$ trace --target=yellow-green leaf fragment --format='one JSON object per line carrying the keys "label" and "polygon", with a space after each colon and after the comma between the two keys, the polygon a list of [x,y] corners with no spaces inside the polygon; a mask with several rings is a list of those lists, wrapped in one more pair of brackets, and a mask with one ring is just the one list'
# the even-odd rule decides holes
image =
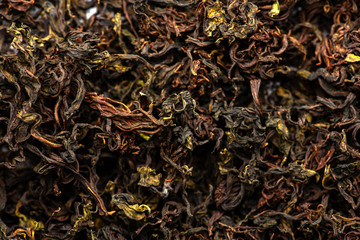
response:
{"label": "yellow-green leaf fragment", "polygon": [[138,167],[137,170],[140,174],[140,180],[138,184],[138,185],[146,187],[154,186],[158,186],[160,183],[161,174],[156,174],[155,170],[147,166],[140,166],[142,167]]}
{"label": "yellow-green leaf fragment", "polygon": [[320,179],[320,175],[315,171],[310,169],[305,168],[305,166],[301,164],[300,166],[299,164],[292,162],[294,163],[290,163],[288,167],[290,173],[291,173],[297,178],[305,180],[310,178],[311,177],[315,175],[317,183]]}
{"label": "yellow-green leaf fragment", "polygon": [[43,223],[39,221],[39,222],[31,218],[26,217],[25,215],[20,212],[20,209],[22,205],[21,201],[19,201],[16,206],[15,213],[15,214],[19,219],[19,225],[23,227],[29,228],[35,231],[44,230],[44,225]]}
{"label": "yellow-green leaf fragment", "polygon": [[148,135],[141,133],[138,134],[144,139],[144,140],[149,141],[153,135]]}
{"label": "yellow-green leaf fragment", "polygon": [[120,13],[116,13],[113,19],[112,20],[114,23],[113,31],[114,30],[120,37],[121,33],[121,26],[122,22],[121,19],[121,15]]}
{"label": "yellow-green leaf fragment", "polygon": [[106,185],[104,192],[109,192],[113,190],[116,184],[116,183],[110,180],[109,180]]}
{"label": "yellow-green leaf fragment", "polygon": [[90,224],[91,226],[92,222],[90,221],[92,218],[92,213],[94,213],[90,210],[94,207],[93,206],[90,200],[84,205],[82,207],[82,213],[81,215],[78,211],[76,215],[77,216],[72,228],[70,231],[74,232],[78,232],[84,227]]}
{"label": "yellow-green leaf fragment", "polygon": [[354,63],[355,62],[359,62],[360,60],[360,56],[359,56],[352,54],[348,54],[346,58],[345,59],[346,62]]}
{"label": "yellow-green leaf fragment", "polygon": [[217,27],[221,24],[226,23],[225,15],[225,11],[226,10],[222,9],[222,5],[220,1],[216,1],[215,4],[212,5],[207,7],[207,17],[208,21],[206,21],[206,25],[207,25],[205,30],[206,34],[210,37],[212,36],[213,31],[215,31]]}
{"label": "yellow-green leaf fragment", "polygon": [[219,168],[218,166],[221,175],[226,175],[228,171],[228,169],[226,167],[227,164],[231,161],[233,156],[232,155],[228,150],[229,149],[225,148],[224,149],[220,151],[220,160],[218,162]]}
{"label": "yellow-green leaf fragment", "polygon": [[309,71],[301,69],[302,70],[298,70],[297,73],[300,77],[307,79],[310,75],[311,73]]}
{"label": "yellow-green leaf fragment", "polygon": [[287,126],[286,126],[284,121],[281,119],[277,119],[277,124],[276,129],[279,134],[283,137],[284,137],[284,139],[288,140],[289,136],[289,132]]}
{"label": "yellow-green leaf fragment", "polygon": [[116,194],[112,196],[112,201],[118,208],[123,210],[126,216],[131,219],[139,221],[140,220],[144,219],[146,216],[146,212],[151,214],[151,210],[150,207],[144,204],[137,204],[134,197],[130,194],[122,193],[118,194]]}
{"label": "yellow-green leaf fragment", "polygon": [[323,189],[331,190],[335,188],[327,186],[327,182],[332,180],[333,179],[331,175],[330,165],[326,165],[324,169],[324,172],[322,180],[322,186],[325,188]]}
{"label": "yellow-green leaf fragment", "polygon": [[181,165],[182,172],[186,175],[190,175],[191,177],[192,173],[193,167],[189,167],[188,165],[183,165],[182,167]]}
{"label": "yellow-green leaf fragment", "polygon": [[280,8],[278,0],[276,0],[274,4],[273,3],[272,8],[269,13],[269,16],[272,17],[279,15],[280,11]]}
{"label": "yellow-green leaf fragment", "polygon": [[346,135],[344,130],[342,130],[341,138],[342,137],[340,144],[339,142],[340,148],[340,149],[342,152],[346,152],[348,151],[347,148],[347,142]]}
{"label": "yellow-green leaf fragment", "polygon": [[24,121],[24,122],[29,123],[33,123],[39,119],[39,115],[35,113],[25,113],[21,110],[17,113],[17,117]]}

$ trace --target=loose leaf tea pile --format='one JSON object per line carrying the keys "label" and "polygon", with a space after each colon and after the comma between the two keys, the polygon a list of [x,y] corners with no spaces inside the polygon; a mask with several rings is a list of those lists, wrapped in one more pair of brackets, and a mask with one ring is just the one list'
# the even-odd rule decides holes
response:
{"label": "loose leaf tea pile", "polygon": [[360,3],[355,0],[125,0],[2,0],[0,7],[0,239],[90,239],[94,240],[133,239],[360,239],[360,124],[358,95],[360,91]]}

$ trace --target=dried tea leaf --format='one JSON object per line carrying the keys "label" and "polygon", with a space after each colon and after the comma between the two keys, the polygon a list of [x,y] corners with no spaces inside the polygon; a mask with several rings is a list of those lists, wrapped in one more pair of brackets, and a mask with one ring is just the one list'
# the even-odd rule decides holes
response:
{"label": "dried tea leaf", "polygon": [[124,211],[125,215],[131,219],[139,221],[145,218],[146,216],[146,211],[148,214],[152,212],[151,211],[150,207],[144,204],[138,205],[140,204],[137,204],[135,199],[132,194],[120,193],[121,194],[116,194],[112,196],[112,201],[116,206]]}
{"label": "dried tea leaf", "polygon": [[112,20],[114,23],[114,25],[113,30],[119,35],[117,36],[121,36],[121,23],[122,25],[121,17],[121,13],[118,12],[118,14],[117,12]]}
{"label": "dried tea leaf", "polygon": [[20,212],[20,209],[22,206],[23,205],[21,201],[18,201],[17,206],[16,204],[15,215],[19,218],[19,222],[20,226],[26,227],[31,229],[35,231],[44,230],[44,225],[41,221],[37,221],[31,218],[26,217],[25,215]]}
{"label": "dried tea leaf", "polygon": [[110,180],[109,180],[106,185],[104,191],[105,192],[110,192],[115,188],[116,184],[116,183]]}
{"label": "dried tea leaf", "polygon": [[77,91],[76,97],[73,102],[72,102],[70,107],[64,114],[66,120],[69,120],[79,109],[85,97],[85,93],[86,91],[84,87],[84,83],[79,73],[75,79],[75,80],[78,86]]}
{"label": "dried tea leaf", "polygon": [[345,59],[346,62],[354,63],[355,62],[359,62],[360,60],[360,56],[359,56],[352,54],[348,54]]}
{"label": "dried tea leaf", "polygon": [[293,162],[289,164],[288,169],[291,174],[297,179],[306,180],[312,177],[312,176],[316,176],[316,181],[318,181],[320,180],[320,176],[316,171],[309,169],[305,168],[304,164],[303,166]]}
{"label": "dried tea leaf", "polygon": [[[182,112],[187,111],[191,112],[196,115],[195,109],[196,107],[196,102],[191,96],[191,95],[189,91],[181,91],[181,92],[177,94],[175,93],[166,98],[165,100],[162,104],[162,111],[161,115],[163,115],[163,119],[166,120],[170,120],[174,114],[177,114]],[[183,136],[187,135],[188,136],[193,134],[191,132],[187,134],[182,134]]]}
{"label": "dried tea leaf", "polygon": [[339,144],[340,148],[341,151],[344,152],[348,152],[347,145],[347,141],[346,134],[344,130],[344,128],[341,133],[341,140]]}
{"label": "dried tea leaf", "polygon": [[5,208],[7,200],[6,186],[5,185],[4,181],[0,179],[0,211],[1,211]]}
{"label": "dried tea leaf", "polygon": [[207,7],[206,9],[208,21],[207,21],[205,27],[206,25],[205,31],[208,36],[211,37],[213,33],[217,28],[220,24],[222,24],[226,23],[225,14],[225,10],[224,10],[221,2],[217,0],[213,5]]}
{"label": "dried tea leaf", "polygon": [[219,169],[221,175],[226,175],[229,170],[226,167],[227,164],[232,160],[233,156],[233,154],[229,152],[227,148],[225,148],[221,151],[220,152],[220,161],[218,161]]}
{"label": "dried tea leaf", "polygon": [[133,1],[99,0],[78,1],[64,0],[0,0],[0,155],[0,175],[0,239],[230,239],[342,239],[359,239],[360,163],[359,69],[359,1],[297,0],[224,0],[203,1],[183,0],[137,0]]}
{"label": "dried tea leaf", "polygon": [[160,181],[162,174],[156,174],[155,170],[147,166],[140,166],[142,167],[138,167],[137,170],[140,174],[140,179],[138,183],[138,185],[146,187],[154,186],[158,186],[160,183]]}
{"label": "dried tea leaf", "polygon": [[279,15],[280,11],[280,8],[278,0],[276,0],[274,4],[273,3],[272,8],[269,13],[269,16],[272,17]]}
{"label": "dried tea leaf", "polygon": [[274,119],[269,118],[266,122],[266,125],[269,127],[275,127],[277,132],[284,140],[288,140],[289,138],[289,131],[286,125],[284,120],[280,118],[272,118]]}
{"label": "dried tea leaf", "polygon": [[[235,38],[243,39],[247,37],[249,33],[254,32],[257,28],[257,22],[256,15],[258,8],[254,3],[248,2],[243,3],[240,8],[239,16],[231,19],[224,9],[225,7],[223,3],[217,0],[213,5],[211,5],[206,8],[207,12],[207,18],[204,26],[206,35],[207,34],[210,38],[218,28],[224,37],[230,37],[230,42],[234,42]],[[222,38],[218,38],[219,41]],[[245,24],[242,23],[245,22]]]}
{"label": "dried tea leaf", "polygon": [[183,165],[182,167],[181,165],[182,172],[186,175],[192,176],[190,175],[192,175],[193,167],[189,167],[188,165]]}
{"label": "dried tea leaf", "polygon": [[153,135],[149,134],[151,135],[142,134],[144,133],[139,133],[139,134],[144,140],[149,141]]}
{"label": "dried tea leaf", "polygon": [[[90,200],[85,204],[81,204],[77,203],[76,212],[76,218],[73,225],[71,230],[67,233],[70,235],[79,231],[86,226],[88,226],[92,227],[94,223],[91,221],[92,217],[92,213],[93,213],[96,211],[92,211],[93,206]],[[82,209],[82,213],[81,215],[79,208],[81,207]]]}
{"label": "dried tea leaf", "polygon": [[316,176],[316,181],[320,181],[320,175],[315,171],[310,169],[304,168],[306,167],[302,164],[298,164],[297,162],[291,162],[287,167],[283,168],[275,168],[269,169],[266,173],[266,175],[274,174],[277,175],[281,175],[290,174],[294,179],[295,180],[301,182],[307,182],[311,177]]}
{"label": "dried tea leaf", "polygon": [[10,0],[8,1],[11,7],[19,11],[21,11],[26,12],[35,2],[35,0],[20,0],[22,1],[16,0]]}

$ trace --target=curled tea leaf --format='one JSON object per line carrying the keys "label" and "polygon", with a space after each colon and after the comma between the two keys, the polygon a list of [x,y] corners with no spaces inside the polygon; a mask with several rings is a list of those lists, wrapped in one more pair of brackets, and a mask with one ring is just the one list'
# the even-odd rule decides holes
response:
{"label": "curled tea leaf", "polygon": [[226,10],[222,9],[222,5],[220,1],[216,1],[215,4],[208,7],[207,8],[207,18],[209,19],[207,22],[207,26],[205,30],[206,34],[211,37],[213,33],[219,25],[224,23],[226,22],[225,15],[225,11]]}
{"label": "curled tea leaf", "polygon": [[138,185],[146,187],[154,186],[158,186],[160,183],[161,174],[156,174],[155,170],[147,166],[140,166],[142,167],[138,167],[137,170],[140,174],[140,180],[138,184]]}
{"label": "curled tea leaf", "polygon": [[232,160],[233,156],[234,155],[230,152],[229,152],[227,148],[224,148],[224,149],[220,151],[220,160],[218,162],[219,168],[218,166],[221,175],[226,175],[228,172],[229,171],[226,166]]}
{"label": "curled tea leaf", "polygon": [[144,204],[138,205],[140,204],[137,204],[135,199],[132,194],[121,193],[120,194],[116,194],[112,196],[112,201],[116,206],[124,211],[125,215],[131,219],[139,221],[140,220],[144,219],[146,216],[146,212],[151,214],[151,210],[150,207]]}
{"label": "curled tea leaf", "polygon": [[26,217],[25,215],[20,212],[20,207],[21,209],[22,205],[21,201],[19,201],[16,206],[15,214],[19,219],[20,226],[22,226],[28,228],[29,228],[35,231],[44,230],[44,225],[41,221],[37,221],[31,218]]}

